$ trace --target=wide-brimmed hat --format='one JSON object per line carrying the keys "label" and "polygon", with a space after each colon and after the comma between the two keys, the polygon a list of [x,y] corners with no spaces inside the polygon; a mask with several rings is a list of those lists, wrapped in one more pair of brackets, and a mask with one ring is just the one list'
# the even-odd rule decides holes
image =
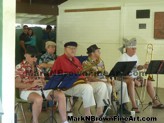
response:
{"label": "wide-brimmed hat", "polygon": [[52,41],[48,41],[45,43],[45,47],[46,49],[50,46],[56,46],[56,43]]}
{"label": "wide-brimmed hat", "polygon": [[97,48],[99,47],[95,44],[92,45],[87,48],[87,54],[89,54],[93,52],[96,52],[94,51],[101,48]]}

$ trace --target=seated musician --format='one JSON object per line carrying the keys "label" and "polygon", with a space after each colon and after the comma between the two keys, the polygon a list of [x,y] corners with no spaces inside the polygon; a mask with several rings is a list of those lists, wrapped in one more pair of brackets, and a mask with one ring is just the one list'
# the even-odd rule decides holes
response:
{"label": "seated musician", "polygon": [[[111,99],[112,89],[112,84],[113,86],[113,91],[115,91],[114,93],[118,92],[119,93],[119,98],[120,96],[121,98],[120,94],[121,95],[120,91],[121,89],[121,82],[119,81],[113,80],[115,81],[111,81],[109,77],[106,76],[107,74],[105,67],[105,65],[102,59],[101,60],[101,55],[100,48],[96,47],[98,46],[94,44],[94,45],[89,46],[87,49],[88,58],[87,60],[83,62],[83,68],[88,70],[86,72],[89,81],[92,82],[102,82],[106,83],[108,89],[108,93],[109,99]],[[127,108],[126,107],[126,103],[129,102],[128,92],[127,91],[127,87],[126,83],[123,83],[123,97],[124,97],[122,101],[123,113],[123,114],[127,114],[130,115],[130,110],[129,112]],[[120,98],[119,99],[120,104],[121,106],[121,102]],[[118,113],[120,113],[121,109],[120,111],[120,108]]]}
{"label": "seated musician", "polygon": [[43,72],[47,80],[49,78],[49,74],[56,58],[58,57],[54,54],[56,50],[56,46],[55,42],[51,41],[47,41],[45,45],[46,53],[42,55],[40,59],[39,60],[39,67],[42,68],[42,72]]}
{"label": "seated musician", "polygon": [[[106,86],[104,83],[96,82],[92,84],[89,84],[86,79],[85,76],[81,75],[73,87],[65,91],[65,95],[66,94],[71,96],[82,97],[84,110],[85,110],[85,116],[91,116],[90,107],[95,105],[96,103],[97,105],[97,116],[98,116],[102,115],[103,111],[104,104],[103,99],[108,99],[107,87]],[[64,54],[58,57],[55,62],[52,68],[51,74],[67,73],[76,74],[82,71],[82,66],[80,62],[75,56],[77,49],[78,44],[75,42],[68,42],[64,44]]]}
{"label": "seated musician", "polygon": [[[137,72],[143,69],[147,69],[148,65],[147,63],[143,65],[139,65],[139,61],[137,56],[136,53],[136,39],[134,38],[130,40],[124,39],[124,44],[123,48],[127,49],[126,50],[126,52],[122,54],[122,55],[119,61],[137,61],[137,63],[135,67],[133,69],[131,73],[131,77],[130,78],[128,77],[126,78],[125,76],[125,79],[129,80],[131,79],[132,81],[127,83],[128,86],[128,84],[132,84],[134,85],[130,87],[130,85],[128,88],[129,94],[132,104],[132,110],[136,110],[134,111],[139,112],[139,110],[136,104],[135,97],[135,91],[134,86],[136,85],[141,86],[141,81],[139,80],[142,80],[137,78],[143,78],[141,77],[136,76],[136,72]],[[152,100],[153,105],[152,108],[163,109],[164,107],[164,105],[159,102],[159,100],[157,100],[155,95],[155,91],[153,87],[152,82],[149,80],[147,80],[147,84],[145,84],[146,86],[147,92]]]}
{"label": "seated musician", "polygon": [[43,98],[46,98],[47,100],[51,100],[51,99],[50,95],[54,95],[55,99],[55,101],[57,101],[59,105],[58,106],[59,111],[62,121],[62,123],[69,123],[67,122],[66,109],[66,101],[64,93],[61,91],[54,91],[54,93],[53,94],[52,90],[46,90],[41,92],[41,88],[44,87],[44,82],[45,84],[44,77],[39,67],[35,65],[35,63],[37,60],[36,56],[37,54],[37,50],[35,49],[36,48],[31,46],[27,48],[27,51],[24,56],[25,56],[25,60],[24,60],[19,64],[16,66],[15,85],[17,86],[15,87],[20,89],[20,98],[28,101],[31,103],[33,103],[32,108],[32,113],[33,119],[32,123],[39,123],[38,120],[39,114],[41,113],[42,107]]}

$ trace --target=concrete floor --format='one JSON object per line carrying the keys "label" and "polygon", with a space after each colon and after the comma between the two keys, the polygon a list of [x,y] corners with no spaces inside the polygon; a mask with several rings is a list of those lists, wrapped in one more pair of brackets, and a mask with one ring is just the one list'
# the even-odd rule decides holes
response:
{"label": "concrete floor", "polygon": [[[146,96],[146,100],[145,98],[143,109],[141,105],[140,104],[141,113],[135,115],[137,116],[135,117],[139,116],[140,118],[145,117],[156,117],[157,119],[156,123],[163,123],[164,121],[164,108],[163,110],[157,109],[152,109],[152,107],[150,106],[144,111],[142,111],[147,105],[150,100],[149,96],[147,94]],[[42,111],[42,112],[39,118],[39,123],[44,123],[44,122],[50,115],[50,110],[46,111]],[[29,104],[25,104],[23,105],[27,119],[27,123],[32,123],[30,122],[31,120],[31,112],[28,110]],[[79,99],[76,103],[74,107],[74,116],[81,116],[78,112],[77,110],[79,106],[81,103],[81,99]],[[159,89],[159,95],[161,102],[163,102],[164,104],[164,89]],[[21,114],[22,113],[18,112],[18,123],[26,123],[22,120],[21,115]],[[60,117],[57,111],[55,114],[55,117],[57,121],[57,123],[61,123]],[[131,121],[126,123],[132,123],[130,122],[137,123],[147,123],[151,121]],[[82,107],[79,113],[84,114],[84,111]],[[95,113],[95,107],[92,107],[92,111],[94,115]],[[120,122],[108,121],[104,122],[106,123],[111,122],[118,123]],[[111,114],[116,115],[113,113],[115,112],[111,110],[113,109],[110,110]],[[131,107],[131,103],[128,104],[129,110]],[[82,123],[84,123],[79,121],[78,122],[77,121],[73,123]],[[49,121],[45,122],[48,123],[52,123]]]}

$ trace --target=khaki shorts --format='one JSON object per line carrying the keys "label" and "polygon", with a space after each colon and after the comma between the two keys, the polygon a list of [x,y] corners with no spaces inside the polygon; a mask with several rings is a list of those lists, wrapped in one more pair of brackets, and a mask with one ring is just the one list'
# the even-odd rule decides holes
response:
{"label": "khaki shorts", "polygon": [[[37,91],[33,90],[24,90],[26,91],[21,91],[20,96],[21,99],[28,101],[28,98],[31,93],[36,93],[40,95],[42,95],[40,90],[35,90]],[[46,90],[44,91],[43,91],[46,98],[47,98],[50,92],[52,92],[52,90]]]}

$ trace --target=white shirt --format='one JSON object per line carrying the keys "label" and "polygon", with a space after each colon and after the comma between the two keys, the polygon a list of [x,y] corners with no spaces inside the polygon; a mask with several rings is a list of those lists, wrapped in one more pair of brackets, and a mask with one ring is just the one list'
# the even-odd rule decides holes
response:
{"label": "white shirt", "polygon": [[125,53],[123,54],[122,55],[119,60],[120,61],[137,61],[136,65],[133,69],[131,73],[130,72],[131,77],[136,78],[137,77],[137,73],[134,72],[138,72],[137,67],[139,65],[139,61],[138,58],[136,54],[132,56],[130,56],[126,53]]}

